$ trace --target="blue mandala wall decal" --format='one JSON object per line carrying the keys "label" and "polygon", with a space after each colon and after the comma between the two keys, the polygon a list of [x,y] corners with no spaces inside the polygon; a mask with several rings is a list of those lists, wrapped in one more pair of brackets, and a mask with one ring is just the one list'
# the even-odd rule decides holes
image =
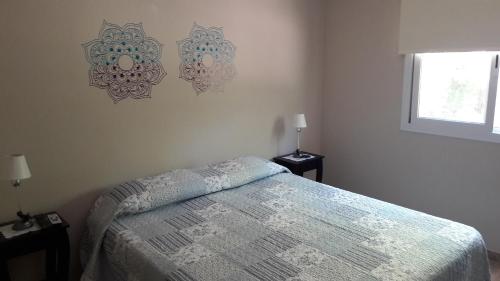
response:
{"label": "blue mandala wall decal", "polygon": [[161,56],[162,46],[158,41],[151,37],[147,37],[141,24],[127,23],[123,27],[104,21],[101,29],[98,38],[84,44],[83,43],[86,59],[90,65],[89,75],[90,85],[106,90],[110,98],[116,103],[129,97],[135,99],[151,98],[151,94],[152,86],[158,84],[162,80],[166,73],[160,61]]}
{"label": "blue mandala wall decal", "polygon": [[180,70],[180,78],[192,83],[192,85],[197,94],[209,91],[220,92],[224,90],[225,83],[232,80],[236,74],[236,70],[234,64],[234,60],[236,47],[229,41],[225,40],[222,28],[218,28],[214,27],[206,28],[195,23],[188,38],[177,42],[179,53],[181,59]]}

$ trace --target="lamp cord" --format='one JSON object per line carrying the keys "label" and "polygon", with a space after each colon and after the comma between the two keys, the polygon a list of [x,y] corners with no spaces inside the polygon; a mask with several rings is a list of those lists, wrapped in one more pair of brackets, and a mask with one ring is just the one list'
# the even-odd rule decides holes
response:
{"label": "lamp cord", "polygon": [[23,213],[22,208],[20,197],[20,193],[19,188],[16,188],[17,192],[16,190],[17,196],[16,194],[18,207],[20,212]]}
{"label": "lamp cord", "polygon": [[300,140],[301,128],[297,128],[297,150],[300,151]]}
{"label": "lamp cord", "polygon": [[17,180],[13,183],[13,185],[16,190],[16,198],[19,211],[20,212],[22,213],[22,207],[20,197],[20,182],[21,181]]}

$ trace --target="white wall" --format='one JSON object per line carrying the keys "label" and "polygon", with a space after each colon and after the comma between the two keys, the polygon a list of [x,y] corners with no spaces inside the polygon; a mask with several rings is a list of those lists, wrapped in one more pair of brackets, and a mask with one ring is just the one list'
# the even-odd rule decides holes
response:
{"label": "white wall", "polygon": [[[125,0],[89,1],[31,0],[3,0],[0,10],[0,39],[0,154],[26,153],[34,176],[23,183],[21,193],[25,209],[33,213],[59,210],[71,225],[73,264],[77,264],[78,240],[83,219],[95,196],[104,189],[127,180],[154,174],[175,168],[189,167],[242,155],[256,155],[268,158],[291,151],[295,146],[295,131],[289,122],[295,112],[306,112],[310,126],[304,135],[304,148],[318,152],[320,144],[320,107],[323,83],[323,53],[324,43],[323,1],[299,0]],[[88,69],[81,44],[97,38],[103,20],[122,25],[128,22],[142,22],[146,33],[164,45],[161,61],[168,74],[159,85],[154,86],[151,100],[125,100],[115,105],[103,90],[89,86]],[[197,96],[189,83],[179,78],[179,59],[176,41],[187,37],[195,21],[200,25],[223,27],[226,38],[237,46],[235,61],[238,77],[226,85],[225,93],[207,93]],[[0,221],[14,218],[17,208],[14,191],[5,180],[0,185]],[[18,267],[17,280],[31,280],[25,274],[30,272],[21,260],[10,265]]]}
{"label": "white wall", "polygon": [[[320,140],[326,156],[326,181],[333,185],[475,226],[482,232],[490,248],[500,252],[500,203],[500,145],[403,132],[399,128],[402,87],[403,59],[398,53],[399,16],[400,0],[329,0],[327,10],[321,0],[194,0],[142,1],[136,0],[118,1],[20,1],[3,1],[0,16],[2,42],[0,56],[0,154],[27,153],[34,177],[24,183],[22,191],[24,205],[33,213],[58,209],[71,223],[73,254],[78,252],[78,239],[84,214],[95,196],[105,188],[126,180],[175,168],[191,166],[244,154],[253,154],[269,157],[292,150],[295,143],[295,133],[287,121],[293,113],[301,111],[307,114],[309,126],[304,134],[304,149],[320,152]],[[95,38],[103,19],[114,23],[143,22],[146,33],[164,44],[162,62],[168,73],[160,85],[153,88],[153,99],[146,101],[125,101],[115,106],[102,90],[88,86],[87,65],[80,44]],[[225,93],[196,96],[188,83],[178,78],[178,59],[176,42],[187,35],[194,21],[203,25],[224,26],[225,36],[237,46],[236,61],[239,76],[227,86]],[[0,184],[0,220],[13,218],[16,208],[14,193],[6,181]],[[17,272],[17,280],[28,280],[25,260],[21,259],[10,264]],[[327,56],[324,69],[324,52],[325,28]],[[325,27],[323,20],[326,9],[328,20]]]}
{"label": "white wall", "polygon": [[500,145],[496,144],[442,137],[400,131],[400,125],[403,71],[403,57],[398,54],[400,0],[337,0],[328,2],[327,13],[327,59],[323,108],[323,151],[326,155],[326,182],[349,190],[464,223],[476,227],[483,235],[490,249],[500,251]]}

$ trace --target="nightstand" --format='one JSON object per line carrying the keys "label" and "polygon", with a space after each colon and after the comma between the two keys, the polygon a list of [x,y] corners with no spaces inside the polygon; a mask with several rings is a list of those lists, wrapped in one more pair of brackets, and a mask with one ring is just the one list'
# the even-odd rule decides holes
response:
{"label": "nightstand", "polygon": [[[13,237],[8,239],[2,234],[0,234],[0,280],[10,280],[10,276],[8,270],[7,261],[12,258],[43,250],[46,250],[46,280],[68,280],[69,260],[69,254],[70,250],[68,232],[67,234],[68,223],[60,217],[61,222],[53,224],[48,221],[47,214],[35,215],[35,219],[40,229]],[[0,224],[0,227],[12,224],[12,222]]]}
{"label": "nightstand", "polygon": [[306,172],[312,170],[316,170],[316,182],[322,182],[323,172],[323,160],[324,156],[307,152],[303,152],[301,153],[309,155],[312,157],[302,160],[297,160],[288,158],[293,155],[293,153],[273,158],[274,162],[287,168],[294,174],[301,176]]}

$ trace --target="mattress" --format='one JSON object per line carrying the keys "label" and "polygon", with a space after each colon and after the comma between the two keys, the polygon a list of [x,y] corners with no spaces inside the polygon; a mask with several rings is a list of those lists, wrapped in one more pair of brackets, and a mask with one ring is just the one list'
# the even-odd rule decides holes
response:
{"label": "mattress", "polygon": [[86,239],[82,249],[85,270],[82,280],[171,280],[175,281],[218,280],[250,281],[267,280],[450,280],[490,280],[486,247],[480,233],[471,227],[322,184],[291,174],[284,168],[268,161],[252,157],[244,157],[196,169],[173,171],[157,176],[140,179],[121,185],[97,200],[88,221]]}

